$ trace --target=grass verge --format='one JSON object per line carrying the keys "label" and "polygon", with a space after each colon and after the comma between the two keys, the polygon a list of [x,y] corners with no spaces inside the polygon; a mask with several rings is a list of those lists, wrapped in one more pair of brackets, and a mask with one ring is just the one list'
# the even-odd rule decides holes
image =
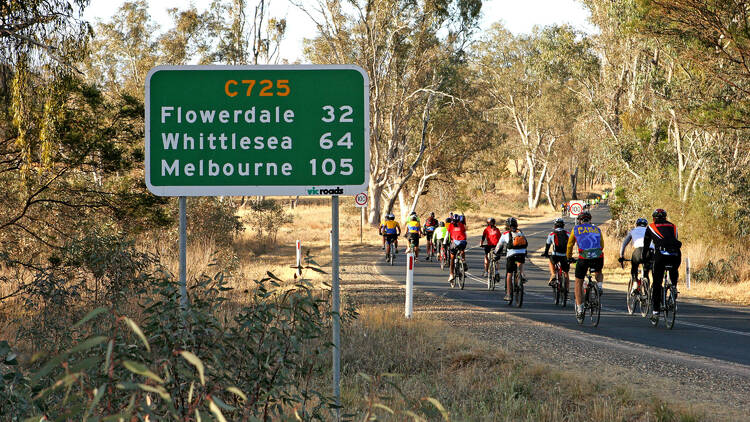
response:
{"label": "grass verge", "polygon": [[[456,329],[426,313],[419,313],[409,320],[404,319],[400,307],[379,305],[362,308],[358,319],[346,329],[343,350],[343,407],[358,420],[369,413],[382,420],[411,420],[409,411],[431,420],[581,421],[706,421],[706,414],[700,409],[688,407],[678,408],[657,399],[645,398],[626,386],[612,387],[597,378],[597,362],[591,362],[589,373],[575,374],[558,370],[523,356],[511,356],[495,343],[478,339]],[[434,398],[445,409],[444,413],[427,398]]]}

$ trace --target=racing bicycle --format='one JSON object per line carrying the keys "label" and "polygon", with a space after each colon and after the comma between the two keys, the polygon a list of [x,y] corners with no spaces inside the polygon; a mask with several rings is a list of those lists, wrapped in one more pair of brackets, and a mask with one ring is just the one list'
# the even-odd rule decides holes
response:
{"label": "racing bicycle", "polygon": [[[666,326],[670,330],[673,328],[675,321],[677,309],[677,289],[676,284],[672,283],[669,271],[674,267],[671,265],[665,265],[664,276],[662,287],[662,304],[659,316],[664,318]],[[658,317],[650,320],[652,324],[655,328],[658,324]],[[651,287],[651,295],[653,298],[653,284]]]}
{"label": "racing bicycle", "polygon": [[389,265],[394,265],[395,251],[395,247],[396,249],[395,243],[393,239],[387,238],[386,241],[387,244],[385,257],[387,262],[391,264]]}
{"label": "racing bicycle", "polygon": [[466,273],[464,267],[464,261],[459,250],[456,250],[454,260],[454,276],[450,283],[452,288],[459,286],[462,290],[464,289]]}
{"label": "racing bicycle", "polygon": [[596,272],[590,267],[584,283],[583,289],[584,301],[583,303],[584,311],[581,319],[576,318],[579,325],[583,324],[588,315],[589,325],[593,327],[598,326],[601,310],[601,302],[599,289],[594,277],[591,276]]}
{"label": "racing bicycle", "polygon": [[[555,305],[560,305],[565,308],[568,300],[568,290],[565,286],[565,279],[560,262],[555,262],[554,265],[555,274],[555,278],[552,286],[553,292],[554,301]],[[541,255],[546,258],[550,258],[550,255]]]}
{"label": "racing bicycle", "polygon": [[[643,263],[639,269],[639,273],[637,278],[633,278],[632,275],[628,284],[626,298],[628,314],[632,315],[636,312],[636,307],[640,307],[640,313],[643,318],[648,316],[651,304],[651,288],[648,273]],[[627,259],[624,259],[623,262],[631,262]],[[624,268],[624,264],[620,266]]]}
{"label": "racing bicycle", "polygon": [[488,262],[487,283],[487,290],[495,290],[496,284],[500,281],[499,266],[500,266],[499,261],[495,256],[494,252],[490,251],[487,255]]}
{"label": "racing bicycle", "polygon": [[[517,265],[515,270],[512,274],[512,278],[511,291],[507,293],[510,297],[510,300],[508,300],[508,306],[512,306],[515,302],[515,306],[522,307],[524,295],[524,285],[521,280],[519,267]],[[507,282],[506,284],[506,291],[507,289]]]}

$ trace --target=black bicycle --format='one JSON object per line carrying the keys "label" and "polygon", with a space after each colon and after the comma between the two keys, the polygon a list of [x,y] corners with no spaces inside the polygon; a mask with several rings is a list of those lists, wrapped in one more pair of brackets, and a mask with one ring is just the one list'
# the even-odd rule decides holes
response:
{"label": "black bicycle", "polygon": [[[639,269],[639,273],[637,277],[631,277],[627,287],[626,298],[627,309],[629,314],[631,315],[635,313],[636,307],[640,307],[640,313],[642,317],[647,317],[649,313],[651,304],[651,288],[647,270],[643,264]],[[629,262],[630,260],[624,259],[623,262]],[[620,266],[624,268],[624,263]]]}
{"label": "black bicycle", "polygon": [[[509,297],[508,306],[512,306],[514,303],[518,308],[522,307],[524,295],[524,285],[521,280],[519,268],[517,264],[515,271],[512,273],[511,284],[511,289],[508,293]],[[506,283],[506,291],[507,289],[507,281]]]}
{"label": "black bicycle", "polygon": [[454,266],[454,276],[450,282],[451,288],[458,286],[463,290],[464,289],[466,273],[465,274],[464,260],[461,255],[461,251],[455,249]]}
{"label": "black bicycle", "polygon": [[[588,314],[588,325],[594,327],[598,326],[601,310],[601,302],[599,289],[594,277],[591,276],[596,272],[590,267],[589,271],[584,281],[583,290],[584,299],[583,302],[583,312],[580,316],[576,315],[577,322],[581,326],[587,319]],[[574,259],[570,262],[577,262]]]}
{"label": "black bicycle", "polygon": [[394,265],[395,253],[395,247],[396,249],[395,243],[393,239],[387,238],[386,240],[387,244],[385,257],[386,261],[390,263],[390,265]]}
{"label": "black bicycle", "polygon": [[496,284],[500,281],[499,266],[499,261],[495,258],[495,254],[491,251],[487,255],[488,262],[487,285],[487,290],[495,290]]}
{"label": "black bicycle", "polygon": [[[671,330],[673,328],[675,321],[677,309],[677,289],[676,284],[672,283],[669,271],[674,267],[671,265],[666,265],[664,271],[664,277],[662,287],[662,304],[659,316],[664,318],[666,327]],[[650,320],[652,324],[655,328],[658,324],[659,317]],[[653,286],[652,284],[650,291],[652,298],[653,296]]]}
{"label": "black bicycle", "polygon": [[[565,308],[568,300],[568,290],[565,286],[565,279],[560,262],[555,262],[554,267],[555,278],[553,281],[552,290],[553,288],[553,296],[555,305],[560,305]],[[550,255],[543,254],[541,257],[550,258]]]}

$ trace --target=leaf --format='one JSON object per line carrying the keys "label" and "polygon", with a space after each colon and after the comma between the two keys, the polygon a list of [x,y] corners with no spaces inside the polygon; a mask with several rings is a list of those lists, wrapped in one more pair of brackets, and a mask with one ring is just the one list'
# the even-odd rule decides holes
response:
{"label": "leaf", "polygon": [[181,351],[180,354],[190,363],[195,366],[199,374],[199,379],[200,377],[201,384],[205,386],[204,369],[204,365],[198,357],[192,353],[188,351]]}
{"label": "leaf", "polygon": [[137,324],[130,319],[126,317],[123,317],[123,318],[127,324],[135,333],[141,340],[145,346],[148,352],[149,350],[150,353],[150,346],[145,336],[140,328]]}
{"label": "leaf", "polygon": [[195,409],[196,421],[197,422],[202,422],[201,414],[200,413],[198,409]]}
{"label": "leaf", "polygon": [[221,411],[214,402],[212,398],[210,398],[209,407],[209,409],[214,415],[219,422],[226,422],[226,420]]}
{"label": "leaf", "polygon": [[283,282],[283,280],[282,280],[269,271],[266,272],[266,273],[270,278],[275,280],[279,282]]}
{"label": "leaf", "polygon": [[67,357],[64,353],[53,358],[45,364],[35,373],[31,377],[31,381],[32,385],[36,384],[40,380],[50,373],[54,368],[61,364],[62,361]]}
{"label": "leaf", "polygon": [[194,381],[191,381],[190,388],[188,394],[188,403],[192,403],[194,391]]}
{"label": "leaf", "polygon": [[96,336],[98,337],[87,338],[84,342],[80,343],[65,353],[67,354],[71,354],[86,350],[87,350],[108,340],[107,336]]}
{"label": "leaf", "polygon": [[86,414],[84,415],[83,422],[86,422],[88,418],[92,413],[105,393],[107,384],[105,383],[95,390],[95,394],[93,399],[87,410]]}
{"label": "leaf", "polygon": [[216,404],[222,409],[231,411],[236,409],[235,407],[228,405],[219,397],[217,396],[212,396],[211,400],[215,401]]}
{"label": "leaf", "polygon": [[384,405],[379,403],[375,403],[374,402],[373,407],[382,409],[388,412],[393,415],[394,414],[395,414],[393,410],[387,406]]}
{"label": "leaf", "polygon": [[134,373],[140,375],[145,376],[155,381],[160,384],[164,383],[163,379],[151,371],[144,365],[140,363],[128,360],[123,362],[125,368]]}
{"label": "leaf", "polygon": [[9,352],[5,358],[4,363],[11,366],[17,365],[17,354],[13,352]]}
{"label": "leaf", "polygon": [[160,397],[166,401],[171,402],[171,398],[168,392],[163,387],[159,386],[152,386],[145,384],[138,384],[138,386],[141,390],[158,394]]}
{"label": "leaf", "polygon": [[108,344],[105,360],[102,367],[102,372],[107,375],[111,361],[111,356],[113,349],[114,340],[110,340]]}
{"label": "leaf", "polygon": [[427,397],[422,400],[426,400],[433,404],[438,410],[441,414],[443,418],[446,421],[450,421],[449,414],[439,401],[437,399],[430,397]]}
{"label": "leaf", "polygon": [[309,269],[322,274],[328,274],[327,272],[319,268],[310,266],[307,266],[304,268]]}
{"label": "leaf", "polygon": [[104,307],[100,307],[91,311],[85,316],[80,320],[73,325],[72,328],[75,329],[101,314],[102,313],[108,310],[108,308]]}
{"label": "leaf", "polygon": [[230,387],[226,388],[226,391],[230,392],[238,396],[244,400],[245,401],[247,401],[247,396],[237,387],[231,386],[233,387]]}

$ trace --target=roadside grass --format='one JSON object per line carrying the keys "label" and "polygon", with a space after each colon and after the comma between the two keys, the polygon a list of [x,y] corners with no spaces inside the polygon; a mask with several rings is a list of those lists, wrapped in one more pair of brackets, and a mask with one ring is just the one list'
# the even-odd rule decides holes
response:
{"label": "roadside grass", "polygon": [[[593,421],[706,421],[706,415],[700,408],[678,407],[657,399],[645,398],[625,385],[611,386],[611,380],[602,380],[598,374],[598,361],[590,362],[590,373],[574,373],[562,371],[524,356],[511,356],[495,343],[473,337],[426,313],[417,313],[410,321],[404,318],[400,307],[379,305],[361,309],[359,318],[344,331],[342,384],[344,411],[364,415],[370,408],[380,420],[406,420],[408,410],[427,416],[428,420],[472,421],[477,420],[540,421],[584,420]],[[446,419],[428,397],[436,399],[450,415]],[[387,407],[392,413],[374,404]]]}

